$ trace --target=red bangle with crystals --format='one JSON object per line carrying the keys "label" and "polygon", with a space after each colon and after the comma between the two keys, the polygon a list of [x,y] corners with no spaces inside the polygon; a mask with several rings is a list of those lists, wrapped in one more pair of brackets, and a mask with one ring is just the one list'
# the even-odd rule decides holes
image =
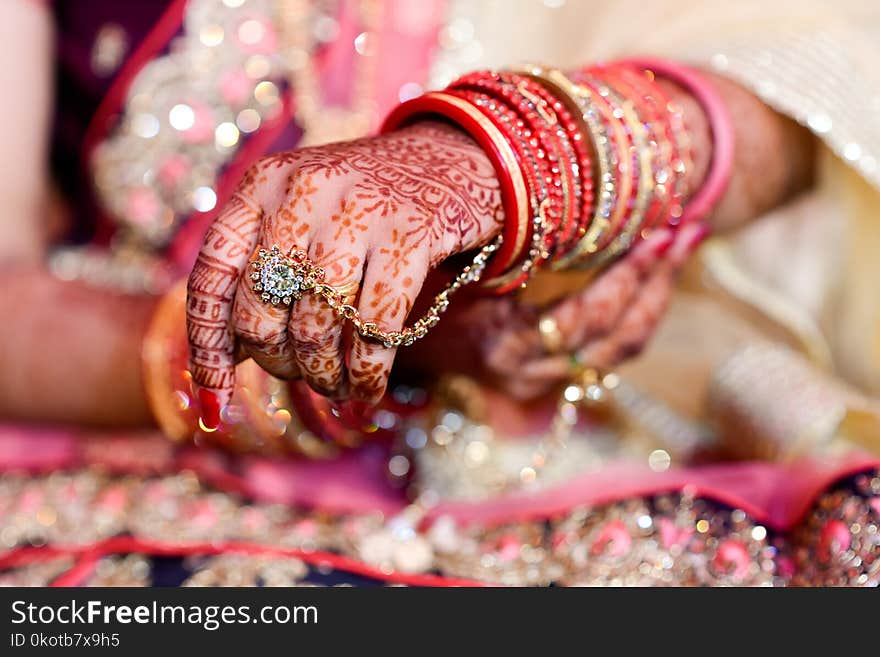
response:
{"label": "red bangle with crystals", "polygon": [[503,241],[495,255],[487,263],[483,278],[490,279],[506,271],[520,259],[527,246],[532,230],[527,186],[521,164],[516,153],[500,131],[482,112],[464,99],[441,92],[431,92],[400,104],[386,118],[380,129],[380,133],[387,133],[421,118],[434,115],[447,118],[468,133],[484,149],[492,164],[499,181],[505,218],[502,235]]}
{"label": "red bangle with crystals", "polygon": [[588,139],[594,148],[592,154],[595,159],[597,199],[587,225],[574,247],[553,263],[554,270],[562,270],[572,267],[588,267],[594,265],[598,255],[598,241],[611,232],[612,222],[621,212],[621,206],[630,201],[626,193],[622,199],[619,193],[621,184],[629,185],[624,176],[627,170],[625,157],[628,153],[628,144],[625,132],[607,99],[600,95],[596,89],[585,84],[579,84],[570,76],[558,70],[533,66],[527,71],[561,99],[569,103],[573,113],[580,117],[582,134]]}
{"label": "red bangle with crystals", "polygon": [[547,130],[542,116],[536,111],[524,111],[521,105],[523,98],[514,87],[499,80],[495,73],[478,73],[468,76],[474,83],[469,85],[454,83],[451,87],[453,92],[483,94],[489,96],[498,108],[503,107],[515,117],[528,151],[533,153],[543,178],[543,186],[547,191],[547,195],[540,204],[534,219],[535,224],[532,243],[527,255],[517,268],[512,268],[509,272],[488,282],[498,294],[513,291],[525,284],[534,270],[546,261],[553,252],[557,231],[565,215],[566,203],[566,190],[563,186],[561,174],[552,172],[554,161],[558,161],[559,151],[557,144]]}
{"label": "red bangle with crystals", "polygon": [[531,66],[525,72],[554,94],[560,101],[568,103],[571,113],[579,118],[578,130],[583,136],[582,141],[589,141],[593,148],[591,154],[594,159],[591,166],[595,171],[594,195],[599,194],[593,204],[592,213],[580,227],[578,239],[574,245],[552,263],[555,270],[563,270],[572,266],[584,265],[595,250],[595,237],[605,231],[617,202],[617,180],[618,176],[617,155],[610,128],[603,119],[598,107],[600,99],[584,86],[576,84],[564,73],[556,69],[547,69],[537,66]]}
{"label": "red bangle with crystals", "polygon": [[621,233],[631,204],[636,183],[635,172],[632,165],[631,151],[633,146],[620,109],[613,104],[609,98],[609,91],[606,85],[582,71],[575,71],[569,74],[573,81],[591,91],[596,102],[603,121],[608,127],[613,140],[614,158],[617,164],[616,188],[617,192],[615,207],[606,225],[591,225],[587,234],[587,242],[595,245],[594,252],[598,253]]}
{"label": "red bangle with crystals", "polygon": [[701,221],[712,211],[724,195],[732,175],[735,145],[735,140],[732,120],[729,112],[722,99],[710,81],[697,70],[668,60],[646,57],[638,57],[624,60],[628,64],[656,75],[667,78],[687,90],[699,102],[707,117],[712,135],[712,157],[709,169],[704,180],[695,193],[689,196],[681,218],[681,223]]}
{"label": "red bangle with crystals", "polygon": [[[664,143],[669,152],[668,162],[671,180],[667,186],[668,198],[668,205],[657,219],[664,221],[671,226],[677,226],[682,216],[684,202],[687,192],[687,174],[692,164],[689,148],[689,139],[683,124],[680,110],[668,97],[653,75],[643,70],[624,64],[617,64],[637,87],[641,84],[645,91],[645,97],[662,117],[664,128]],[[664,184],[661,179],[655,181],[659,184]]]}
{"label": "red bangle with crystals", "polygon": [[543,99],[552,109],[558,119],[556,130],[559,140],[566,152],[566,161],[560,161],[560,168],[573,174],[574,196],[579,205],[572,209],[572,219],[567,229],[558,236],[556,247],[556,257],[568,252],[585,232],[593,212],[594,186],[591,155],[584,140],[584,134],[562,101],[541,84],[531,78],[519,76],[523,79],[521,83],[531,92]]}
{"label": "red bangle with crystals", "polygon": [[609,80],[605,70],[599,67],[591,67],[584,72],[599,80],[599,84],[603,85],[604,93],[614,105],[616,113],[620,115],[627,137],[629,145],[628,151],[630,156],[629,162],[635,182],[635,192],[626,207],[621,223],[613,240],[599,246],[602,251],[600,262],[606,262],[628,250],[637,239],[643,226],[644,218],[653,197],[654,180],[652,170],[653,154],[650,149],[649,134],[642,117],[637,113],[634,101],[627,94],[625,89],[620,89]]}

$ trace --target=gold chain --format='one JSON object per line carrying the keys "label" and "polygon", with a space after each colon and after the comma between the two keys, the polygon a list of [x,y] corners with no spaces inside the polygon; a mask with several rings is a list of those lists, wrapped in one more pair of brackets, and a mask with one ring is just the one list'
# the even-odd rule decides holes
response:
{"label": "gold chain", "polygon": [[448,307],[450,297],[466,285],[479,281],[485,269],[487,260],[501,245],[502,237],[498,236],[493,242],[481,248],[472,261],[437,295],[424,315],[410,326],[403,327],[400,331],[382,331],[375,322],[364,320],[357,309],[348,303],[345,295],[334,287],[324,282],[324,270],[310,262],[305,251],[293,248],[285,257],[277,246],[259,249],[259,258],[251,262],[253,289],[264,302],[274,305],[290,305],[307,292],[322,298],[338,317],[351,322],[358,334],[364,337],[381,343],[387,348],[408,346],[427,335],[428,331],[439,323],[440,317]]}

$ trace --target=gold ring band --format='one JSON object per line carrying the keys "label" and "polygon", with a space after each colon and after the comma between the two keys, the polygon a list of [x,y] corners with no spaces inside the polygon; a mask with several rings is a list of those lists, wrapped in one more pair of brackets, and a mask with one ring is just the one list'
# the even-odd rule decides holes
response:
{"label": "gold ring band", "polygon": [[544,350],[550,354],[558,354],[563,350],[564,344],[563,336],[556,320],[551,315],[543,315],[538,322],[538,330]]}

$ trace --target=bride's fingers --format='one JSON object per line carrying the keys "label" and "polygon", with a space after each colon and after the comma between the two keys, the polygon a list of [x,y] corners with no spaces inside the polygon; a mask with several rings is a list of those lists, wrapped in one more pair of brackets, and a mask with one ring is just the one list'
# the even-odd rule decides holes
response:
{"label": "bride's fingers", "polygon": [[[675,275],[696,247],[706,237],[706,230],[697,224],[682,229],[672,241],[666,239],[660,240],[652,246],[646,242],[641,254],[634,252],[635,259],[642,272],[649,274],[623,309],[616,325],[606,333],[577,346],[578,360],[583,363],[598,368],[610,367],[627,358],[636,355],[645,345],[665,312],[672,290]],[[571,357],[567,355],[551,355],[522,363],[519,368],[519,375],[524,385],[540,390],[565,378],[571,371]],[[654,266],[646,273],[644,267],[650,263]],[[653,256],[658,250],[662,251],[658,258]]]}
{"label": "bride's fingers", "polygon": [[[401,330],[428,273],[428,264],[423,261],[409,261],[390,252],[380,253],[368,261],[361,290],[358,311],[363,321],[375,323],[380,331],[386,332]],[[349,360],[349,373],[350,391],[353,398],[372,404],[378,403],[384,394],[391,369],[397,350],[355,333],[352,339]]]}
{"label": "bride's fingers", "polygon": [[606,350],[602,344],[594,352],[593,358],[597,352],[602,356],[603,362],[595,366],[605,368],[613,366],[640,353],[656,329],[667,308],[673,287],[673,269],[665,266],[657,271],[645,285],[633,304],[622,317],[620,323],[608,340],[610,344]]}
{"label": "bride's fingers", "polygon": [[[637,246],[627,258],[614,266],[592,285],[579,294],[556,305],[548,314],[556,321],[563,339],[561,347],[565,352],[574,352],[590,341],[600,339],[612,332],[628,305],[632,303],[645,279],[663,260],[664,254],[674,243],[671,231],[661,230]],[[514,373],[527,379],[543,382],[559,380],[567,376],[570,371],[570,356],[561,354],[549,355],[542,349],[537,330],[532,326],[525,332],[502,331],[492,344],[495,348],[485,354],[496,358],[487,361],[487,366],[498,374]],[[516,351],[510,348],[514,344],[529,345],[529,349]]]}
{"label": "bride's fingers", "polygon": [[[242,285],[237,293],[233,316],[236,335],[243,344],[246,352],[265,370],[276,377],[289,380],[298,378],[303,374],[297,358],[296,343],[291,337],[289,329],[291,314],[295,315],[301,304],[308,305],[311,301],[309,293],[299,300],[292,299],[292,305],[283,304],[273,305],[263,300],[262,295],[271,293],[262,279],[251,280],[251,276],[261,274],[260,270],[249,269],[243,273]],[[274,210],[265,216],[260,233],[259,246],[264,249],[278,248],[280,258],[287,258],[294,249],[306,249],[315,242],[312,236],[316,230],[314,217],[327,209],[327,202],[319,193],[319,189],[314,183],[315,172],[288,162],[288,166],[276,170],[275,181],[264,180],[265,193],[273,192],[277,195],[273,204]],[[260,284],[260,289],[255,289],[254,283]],[[283,300],[285,296],[279,292],[278,296]]]}
{"label": "bride's fingers", "polygon": [[522,363],[526,361],[534,352],[536,340],[524,331],[515,332],[509,331],[500,331],[496,339],[488,340],[481,346],[482,358],[486,366],[491,371],[497,375],[512,375],[516,374]]}
{"label": "bride's fingers", "polygon": [[[556,322],[563,339],[561,346],[564,351],[570,353],[582,348],[590,341],[600,339],[610,333],[636,295],[644,279],[657,266],[673,243],[673,236],[670,230],[660,230],[637,246],[627,258],[615,265],[597,281],[579,294],[558,304],[548,313]],[[541,388],[568,377],[571,370],[571,357],[566,354],[548,354],[541,347],[541,341],[535,328],[529,328],[528,333],[516,335],[520,342],[532,345],[527,353],[521,353],[512,363],[509,356],[514,350],[497,348],[487,354],[497,356],[491,361],[487,360],[487,366],[498,374],[518,374],[529,386]],[[503,330],[493,344],[496,348],[517,342]]]}
{"label": "bride's fingers", "polygon": [[[348,397],[348,382],[344,359],[344,352],[342,340],[343,322],[326,300],[314,294],[307,294],[292,306],[287,329],[288,338],[302,376],[312,389],[325,396],[341,399]],[[308,251],[310,261],[325,270],[324,282],[342,294],[346,304],[352,304],[356,298],[363,272],[365,256],[365,248],[362,242],[346,245],[341,245],[333,241],[335,227],[331,227],[331,231],[324,235],[318,234]]]}
{"label": "bride's fingers", "polygon": [[236,194],[209,228],[188,281],[187,295],[187,331],[190,348],[190,367],[200,404],[203,424],[210,430],[219,426],[221,406],[229,403],[234,385],[235,345],[230,328],[230,319],[233,302],[241,274],[257,241],[262,215],[261,207],[242,194]]}
{"label": "bride's fingers", "polygon": [[[233,307],[232,319],[233,331],[238,341],[242,344],[244,352],[269,374],[287,380],[299,378],[300,373],[293,348],[288,339],[288,321],[291,310],[289,305],[269,303],[263,299],[263,294],[271,294],[261,268],[247,267],[243,272]],[[308,240],[309,224],[297,210],[296,201],[285,198],[275,210],[265,215],[260,229],[258,244],[250,260],[255,262],[260,260],[260,252],[277,247],[279,254],[273,257],[284,258],[296,245],[293,236],[298,235],[300,240]],[[288,178],[288,187],[292,186],[296,176],[292,175]],[[284,192],[289,196],[289,189]]]}
{"label": "bride's fingers", "polygon": [[579,294],[558,304],[549,314],[556,321],[563,339],[563,346],[569,350],[577,349],[591,339],[608,334],[617,323],[646,278],[673,244],[674,236],[670,230],[662,229],[657,231],[646,240],[637,245],[624,259],[614,265],[597,280]]}
{"label": "bride's fingers", "polygon": [[[273,305],[262,300],[261,291],[253,289],[256,282],[251,276],[255,273],[259,275],[259,271],[248,266],[242,274],[233,307],[232,318],[233,330],[244,354],[252,359],[263,369],[272,375],[282,379],[294,379],[299,377],[299,371],[293,350],[287,339],[287,325],[290,309],[283,305]],[[266,248],[265,240],[261,238],[261,248]],[[256,252],[252,260],[257,259]]]}
{"label": "bride's fingers", "polygon": [[676,275],[692,253],[708,234],[707,226],[700,224],[692,224],[681,229],[667,255],[657,266],[651,276],[642,288],[634,304],[622,318],[619,329],[615,333],[618,341],[616,359],[622,360],[639,353],[656,329],[666,310],[673,290]]}
{"label": "bride's fingers", "polygon": [[579,352],[579,360],[583,363],[601,369],[607,369],[640,353],[654,333],[666,310],[674,288],[675,277],[690,255],[707,235],[707,228],[699,224],[693,224],[680,230],[666,256],[657,265],[654,270],[609,336],[588,345]]}

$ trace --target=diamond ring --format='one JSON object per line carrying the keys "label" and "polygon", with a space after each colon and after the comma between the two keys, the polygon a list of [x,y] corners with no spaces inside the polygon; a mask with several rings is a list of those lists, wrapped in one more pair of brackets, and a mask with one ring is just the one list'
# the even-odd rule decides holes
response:
{"label": "diamond ring", "polygon": [[289,306],[308,292],[323,300],[336,316],[351,323],[355,331],[363,338],[381,343],[387,348],[408,346],[427,335],[429,330],[439,323],[441,315],[449,305],[449,298],[463,286],[479,281],[488,259],[498,248],[501,242],[500,237],[491,243],[482,247],[471,263],[440,292],[435,296],[433,302],[424,315],[411,325],[397,330],[381,330],[375,321],[364,319],[352,304],[360,285],[359,281],[338,287],[327,284],[324,280],[325,272],[308,259],[307,252],[295,247],[285,254],[276,245],[270,248],[258,247],[256,259],[250,263],[252,269],[250,276],[253,291],[267,304]]}
{"label": "diamond ring", "polygon": [[324,270],[311,262],[308,258],[306,251],[294,247],[288,254],[284,254],[277,245],[268,249],[260,247],[257,259],[251,262],[252,272],[250,277],[253,282],[253,289],[265,303],[275,306],[280,304],[288,306],[302,297],[304,292],[312,290],[324,280]]}

